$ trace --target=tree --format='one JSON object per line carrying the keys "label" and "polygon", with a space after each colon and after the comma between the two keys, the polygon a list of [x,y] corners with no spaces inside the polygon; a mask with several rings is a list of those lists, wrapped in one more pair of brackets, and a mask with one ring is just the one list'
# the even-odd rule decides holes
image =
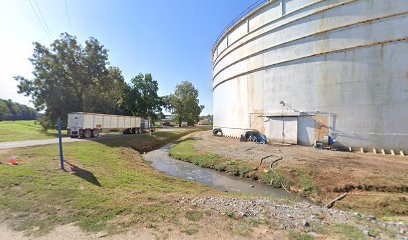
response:
{"label": "tree", "polygon": [[16,120],[21,120],[19,119],[22,113],[20,106],[14,103],[13,103],[10,99],[6,101],[6,103],[9,109],[11,116],[11,120],[15,121]]}
{"label": "tree", "polygon": [[6,102],[6,101],[0,99],[0,121],[3,121],[10,120],[10,116],[12,116],[11,112],[10,111],[7,103]]}
{"label": "tree", "polygon": [[13,100],[6,100],[0,99],[0,121],[15,120],[32,120],[37,119],[38,115],[37,111],[32,108],[29,107],[12,101]]}
{"label": "tree", "polygon": [[107,75],[100,79],[101,84],[99,84],[93,88],[89,90],[88,103],[89,106],[87,111],[92,112],[111,114],[128,114],[125,109],[126,104],[125,103],[126,95],[128,91],[128,87],[123,77],[120,69],[116,67],[109,67],[107,70]]}
{"label": "tree", "polygon": [[193,84],[187,81],[183,81],[182,83],[177,85],[174,93],[167,97],[168,109],[173,112],[176,116],[177,121],[180,127],[182,121],[187,121],[190,126],[193,125],[199,121],[199,117],[204,107],[203,105],[199,105],[199,100],[198,98],[199,94],[197,89],[193,85]]}
{"label": "tree", "polygon": [[33,56],[30,60],[34,67],[33,74],[34,78],[30,80],[20,76],[14,77],[19,83],[19,92],[27,96],[31,96],[34,104],[37,110],[46,110],[41,123],[44,129],[55,127],[57,118],[62,117],[65,121],[69,112],[86,112],[109,113],[116,113],[120,112],[121,106],[125,94],[123,90],[126,86],[122,76],[120,70],[116,68],[108,68],[108,50],[96,39],[91,37],[86,41],[84,47],[78,43],[76,37],[64,33],[60,35],[60,39],[55,40],[49,47],[44,46],[37,42],[34,43],[34,52]]}
{"label": "tree", "polygon": [[143,118],[149,118],[154,121],[158,119],[158,114],[161,113],[163,104],[163,99],[158,96],[158,82],[154,79],[150,73],[144,75],[141,73],[131,79],[131,83],[129,89],[126,100],[128,105],[128,109],[132,115],[139,116]]}

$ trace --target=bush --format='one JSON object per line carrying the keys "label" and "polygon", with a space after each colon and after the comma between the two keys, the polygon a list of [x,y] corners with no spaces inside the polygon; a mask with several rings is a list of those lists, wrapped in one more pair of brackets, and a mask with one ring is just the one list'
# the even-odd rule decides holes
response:
{"label": "bush", "polygon": [[231,161],[229,164],[228,168],[228,172],[232,175],[235,176],[239,176],[240,174],[240,169],[236,161]]}
{"label": "bush", "polygon": [[283,176],[279,176],[279,175],[272,171],[268,171],[268,172],[263,174],[261,179],[262,183],[266,184],[271,185],[276,188],[282,188],[282,186],[284,186],[289,189],[293,182],[291,179]]}
{"label": "bush", "polygon": [[216,163],[214,166],[214,170],[215,169],[218,171],[223,172],[227,170],[227,168],[226,163],[222,162],[218,162],[220,163]]}

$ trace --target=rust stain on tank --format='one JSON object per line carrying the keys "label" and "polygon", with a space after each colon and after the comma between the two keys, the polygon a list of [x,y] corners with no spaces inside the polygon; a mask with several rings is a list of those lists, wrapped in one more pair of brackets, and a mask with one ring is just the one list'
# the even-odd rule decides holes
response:
{"label": "rust stain on tank", "polygon": [[380,59],[382,59],[383,61],[384,57],[384,44],[380,44]]}
{"label": "rust stain on tank", "polygon": [[329,116],[327,115],[323,115],[319,114],[314,117],[315,123],[315,138],[318,140],[322,140],[324,136],[325,136],[328,134],[329,130]]}

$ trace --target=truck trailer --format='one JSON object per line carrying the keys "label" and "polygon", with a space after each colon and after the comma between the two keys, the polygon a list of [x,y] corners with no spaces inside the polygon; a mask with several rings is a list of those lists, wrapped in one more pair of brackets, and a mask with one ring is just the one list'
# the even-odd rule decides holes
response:
{"label": "truck trailer", "polygon": [[111,115],[105,114],[88,113],[80,112],[68,113],[68,121],[67,130],[68,134],[72,137],[85,138],[98,137],[100,132],[121,131],[125,134],[139,134],[147,131],[151,131],[151,125],[149,120],[143,120],[139,117],[131,116]]}

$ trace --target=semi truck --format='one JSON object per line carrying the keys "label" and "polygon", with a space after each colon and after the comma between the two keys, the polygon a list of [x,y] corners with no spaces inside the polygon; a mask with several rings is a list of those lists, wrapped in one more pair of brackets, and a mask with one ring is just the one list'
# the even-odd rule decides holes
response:
{"label": "semi truck", "polygon": [[141,117],[129,116],[114,115],[102,114],[90,113],[78,112],[68,113],[68,119],[67,132],[70,137],[87,138],[98,137],[101,132],[120,131],[126,134],[139,134],[145,132],[154,131],[151,122],[148,120],[141,119]]}

